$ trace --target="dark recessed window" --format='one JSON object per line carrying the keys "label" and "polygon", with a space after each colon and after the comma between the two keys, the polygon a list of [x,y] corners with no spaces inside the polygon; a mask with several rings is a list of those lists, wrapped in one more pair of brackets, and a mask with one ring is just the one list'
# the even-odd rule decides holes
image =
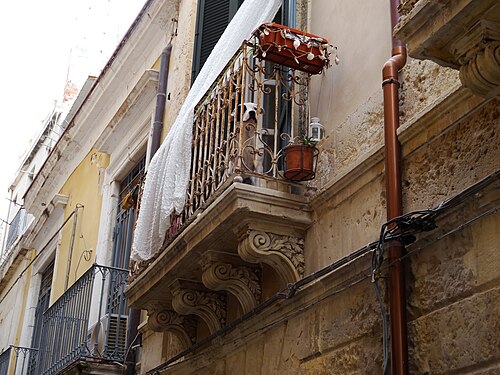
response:
{"label": "dark recessed window", "polygon": [[215,45],[229,23],[234,16],[244,0],[199,0],[197,17],[193,63],[192,82],[193,82],[203,66]]}

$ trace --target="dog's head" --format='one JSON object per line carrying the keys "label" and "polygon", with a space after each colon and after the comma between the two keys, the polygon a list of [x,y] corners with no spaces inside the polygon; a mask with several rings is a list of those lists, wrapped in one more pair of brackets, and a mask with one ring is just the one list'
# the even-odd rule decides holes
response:
{"label": "dog's head", "polygon": [[256,122],[257,120],[257,112],[264,113],[264,111],[261,107],[259,112],[259,110],[258,105],[252,102],[248,102],[246,103],[241,104],[236,108],[235,108],[231,114],[231,116],[234,120],[238,121],[240,117],[240,108],[243,107],[243,121],[246,122],[251,120]]}

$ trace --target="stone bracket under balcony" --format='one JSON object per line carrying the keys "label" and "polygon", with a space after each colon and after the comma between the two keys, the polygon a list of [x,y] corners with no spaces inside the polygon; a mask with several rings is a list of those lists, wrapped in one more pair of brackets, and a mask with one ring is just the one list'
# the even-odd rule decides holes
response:
{"label": "stone bracket under balcony", "polygon": [[[145,309],[150,301],[164,301],[167,305],[173,302],[168,288],[179,278],[196,281],[202,283],[203,266],[200,261],[207,253],[212,251],[225,253],[241,259],[231,261],[232,266],[240,267],[246,261],[270,264],[286,282],[291,282],[301,277],[304,269],[302,239],[311,222],[311,211],[307,197],[262,187],[240,183],[233,183],[225,190],[200,214],[162,250],[155,260],[144,269],[139,274],[129,285],[126,291],[129,306]],[[208,284],[213,289],[226,290],[240,295],[239,301],[247,309],[254,303],[250,296],[244,297],[243,287],[237,292],[234,280],[225,282],[225,286]],[[268,249],[268,254],[256,254],[262,248],[248,243],[266,236],[272,238],[273,244],[282,243],[281,254],[277,254],[276,247]],[[190,313],[187,308],[178,309],[174,304],[175,311],[183,314]],[[290,252],[295,255],[288,259],[285,253]],[[245,281],[243,276],[240,280],[244,285]],[[248,244],[240,244],[241,240]]]}
{"label": "stone bracket under balcony", "polygon": [[262,293],[261,283],[261,271],[260,267],[244,262],[238,255],[224,252],[213,251],[209,251],[203,255],[201,262],[203,272],[202,277],[203,284],[210,289],[218,291],[226,291],[234,295],[241,305],[243,313],[247,313],[257,306],[260,301]]}
{"label": "stone bracket under balcony", "polygon": [[257,228],[249,225],[240,232],[239,237],[239,241],[238,252],[242,259],[251,263],[262,263],[267,264],[275,270],[285,284],[293,283],[299,280],[304,274],[304,239],[284,226],[280,232],[275,233],[275,228],[271,231]]}
{"label": "stone bracket under balcony", "polygon": [[185,348],[189,347],[196,342],[196,336],[197,322],[195,317],[191,315],[181,315],[174,311],[171,305],[161,301],[152,301],[147,305],[148,319],[148,328],[153,331],[158,332],[170,332],[177,336],[181,343]]}
{"label": "stone bracket under balcony", "polygon": [[173,295],[172,304],[174,310],[180,314],[186,315],[191,314],[198,316],[205,322],[211,334],[221,329],[226,324],[226,298],[225,294],[209,290],[200,283],[194,281],[178,279],[169,287]]}
{"label": "stone bracket under balcony", "polygon": [[471,90],[474,94],[484,97],[492,97],[500,95],[500,5],[497,0],[447,0],[443,1],[429,0],[405,0],[401,6],[402,18],[394,30],[396,37],[407,43],[409,56],[420,59],[429,59],[441,65],[460,70],[460,78],[463,85]]}

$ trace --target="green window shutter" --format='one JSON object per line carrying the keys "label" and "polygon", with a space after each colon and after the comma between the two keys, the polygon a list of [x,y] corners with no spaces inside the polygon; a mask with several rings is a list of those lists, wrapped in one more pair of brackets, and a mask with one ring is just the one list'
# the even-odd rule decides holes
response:
{"label": "green window shutter", "polygon": [[192,83],[194,81],[220,37],[241,4],[244,0],[199,0],[196,28],[195,41],[195,46],[193,60],[193,66]]}

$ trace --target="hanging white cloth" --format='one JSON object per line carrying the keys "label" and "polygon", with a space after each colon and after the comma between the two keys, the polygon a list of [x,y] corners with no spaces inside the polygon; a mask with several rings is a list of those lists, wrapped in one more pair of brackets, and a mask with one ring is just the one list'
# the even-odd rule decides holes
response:
{"label": "hanging white cloth", "polygon": [[167,231],[170,225],[170,215],[174,210],[179,213],[183,210],[186,197],[186,190],[189,180],[192,136],[195,107],[241,45],[244,40],[249,38],[252,32],[261,24],[272,20],[276,14],[281,4],[281,0],[245,0],[231,21],[209,56],[186,98],[175,121],[162,144],[154,156],[149,165],[133,240],[131,258],[136,261],[143,261],[152,258],[162,245]]}

